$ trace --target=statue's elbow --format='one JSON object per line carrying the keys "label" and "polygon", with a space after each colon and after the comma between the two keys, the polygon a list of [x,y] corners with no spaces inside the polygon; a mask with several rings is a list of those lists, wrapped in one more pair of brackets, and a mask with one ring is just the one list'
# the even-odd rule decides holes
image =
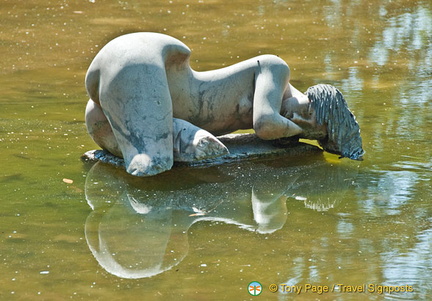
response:
{"label": "statue's elbow", "polygon": [[275,131],[275,127],[273,122],[267,118],[260,118],[254,122],[254,130],[257,136],[262,139],[265,140],[270,140],[279,138],[277,134],[277,131]]}

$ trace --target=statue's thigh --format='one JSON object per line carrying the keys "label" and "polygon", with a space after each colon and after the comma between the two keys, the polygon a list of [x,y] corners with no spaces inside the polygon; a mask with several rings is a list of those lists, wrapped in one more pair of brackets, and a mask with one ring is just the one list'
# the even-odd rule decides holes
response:
{"label": "statue's thigh", "polygon": [[100,101],[103,110],[110,124],[124,158],[127,171],[133,175],[144,176],[157,174],[171,168],[173,163],[172,112],[172,105],[164,68],[154,65],[137,64],[125,67],[112,76],[108,74],[105,79],[101,74]]}

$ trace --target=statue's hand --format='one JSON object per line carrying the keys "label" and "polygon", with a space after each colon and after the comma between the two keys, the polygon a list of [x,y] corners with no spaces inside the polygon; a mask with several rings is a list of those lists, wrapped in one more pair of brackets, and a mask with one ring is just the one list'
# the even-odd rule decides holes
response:
{"label": "statue's hand", "polygon": [[311,119],[306,119],[296,113],[295,112],[290,120],[302,129],[302,132],[298,135],[302,138],[314,140],[319,140],[324,139],[327,135],[327,128],[325,125],[321,125],[317,124],[314,113],[310,118]]}

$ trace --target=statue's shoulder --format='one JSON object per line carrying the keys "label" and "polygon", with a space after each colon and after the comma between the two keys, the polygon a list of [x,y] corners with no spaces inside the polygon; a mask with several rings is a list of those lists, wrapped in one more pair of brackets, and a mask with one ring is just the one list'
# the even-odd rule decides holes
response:
{"label": "statue's shoulder", "polygon": [[265,55],[261,55],[254,58],[262,69],[263,68],[277,70],[280,72],[289,72],[289,68],[287,63],[281,58],[279,56],[271,54],[263,54]]}

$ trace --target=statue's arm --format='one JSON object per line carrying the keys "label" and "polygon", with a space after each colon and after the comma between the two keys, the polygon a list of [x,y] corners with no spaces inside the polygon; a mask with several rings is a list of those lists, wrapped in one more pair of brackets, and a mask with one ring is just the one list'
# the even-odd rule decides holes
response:
{"label": "statue's arm", "polygon": [[293,122],[286,118],[280,115],[280,112],[285,89],[288,84],[290,71],[288,65],[282,60],[275,56],[257,57],[258,68],[256,73],[255,90],[253,104],[253,126],[256,133],[261,139],[268,140],[294,136],[301,133],[302,129]]}

